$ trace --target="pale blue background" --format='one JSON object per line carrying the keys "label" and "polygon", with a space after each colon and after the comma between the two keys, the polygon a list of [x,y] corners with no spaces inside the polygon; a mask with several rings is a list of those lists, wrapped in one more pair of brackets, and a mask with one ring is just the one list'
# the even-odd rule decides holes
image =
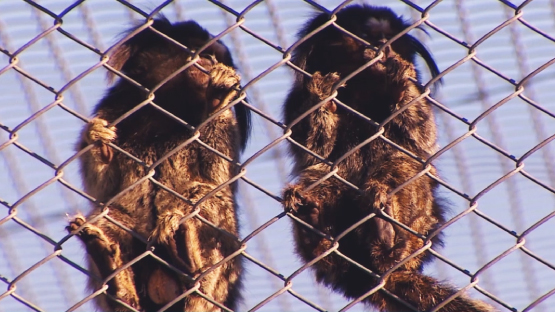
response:
{"label": "pale blue background", "polygon": [[[477,48],[477,57],[504,75],[517,81],[555,56],[555,43],[537,34],[517,22],[494,35]],[[555,195],[518,174],[479,198],[478,209],[511,230],[520,233],[555,209]],[[555,271],[517,250],[480,275],[481,286],[519,311],[555,287]],[[478,134],[501,147],[518,158],[546,138],[555,133],[555,119],[514,98],[478,124]],[[56,31],[21,52],[19,66],[36,78],[57,90],[99,61],[99,56]],[[513,162],[472,137],[468,138],[435,161],[443,178],[462,192],[474,196],[516,166]],[[461,116],[471,120],[513,91],[514,87],[487,70],[467,62],[447,75],[437,97],[440,102]],[[445,230],[446,247],[440,253],[472,273],[515,244],[515,238],[472,213]],[[45,311],[64,311],[85,297],[85,275],[55,257],[36,269],[17,283],[16,293]],[[114,0],[89,0],[71,11],[63,20],[63,29],[103,51],[116,42],[118,35],[142,17]],[[446,0],[430,11],[430,21],[459,39],[472,43],[515,14],[498,0]],[[73,146],[83,122],[59,108],[55,107],[20,130],[17,142],[58,166],[73,155]],[[18,217],[57,242],[65,236],[66,215],[89,210],[86,201],[58,182],[45,188],[18,207]],[[294,43],[296,31],[315,9],[301,0],[266,0],[246,15],[245,26],[277,45],[287,47]],[[0,75],[0,124],[12,129],[34,113],[54,101],[54,94],[12,69]],[[53,245],[13,221],[0,225],[0,276],[11,280],[54,251]],[[12,204],[32,190],[54,176],[54,170],[12,145],[0,151],[0,200]],[[53,19],[22,1],[4,0],[0,2],[0,48],[12,53],[53,24]],[[289,219],[283,218],[249,241],[247,252],[285,276],[289,275],[301,266],[293,252]],[[281,54],[239,29],[222,39],[231,48],[245,83],[283,58]],[[257,158],[248,167],[247,177],[278,196],[289,179],[290,163],[283,142]],[[282,66],[253,85],[248,91],[252,104],[279,121],[281,105],[292,80],[291,70]],[[219,33],[234,21],[234,17],[207,1],[182,1],[167,6],[162,12],[172,21],[194,19],[214,33]],[[243,182],[240,190],[242,238],[283,210],[278,202]],[[64,93],[63,103],[87,117],[106,87],[105,68],[99,68],[82,79]],[[252,263],[248,263],[241,311],[250,309],[283,286],[282,281]],[[348,304],[342,297],[314,284],[311,273],[307,271],[293,280],[293,289],[329,311],[337,310]],[[433,53],[442,71],[467,55],[469,51],[428,27],[431,36],[422,38]],[[555,113],[555,67],[551,66],[532,79],[524,92],[547,110]],[[555,187],[555,169],[553,163],[555,146],[553,142],[525,160],[525,170],[546,184]],[[555,38],[555,1],[536,0],[524,8],[523,18]],[[526,237],[526,247],[553,264],[555,260],[554,218]],[[253,137],[244,158],[249,157],[281,134],[281,129],[255,115]],[[446,113],[438,113],[437,120],[440,130],[440,147],[467,132],[466,125]],[[263,307],[259,311],[311,311],[310,307],[286,292]],[[461,286],[469,284],[470,278],[438,260],[427,268],[428,273]],[[83,266],[84,253],[77,239],[73,238],[63,245],[63,255]],[[371,1],[375,5],[388,5],[407,18],[417,18],[419,13],[401,1]],[[451,218],[469,206],[467,202],[445,188],[444,194],[452,201]],[[31,310],[11,297],[0,300],[0,312]],[[58,14],[74,1],[44,0],[39,4]],[[81,188],[81,184],[75,161],[64,170],[64,179]],[[132,1],[143,10],[150,11],[163,1]],[[225,1],[235,11],[242,11],[250,1]],[[555,303],[553,296],[532,311],[549,311]],[[330,11],[342,1],[318,1]],[[9,64],[9,57],[0,53],[0,69]],[[8,139],[7,132],[0,129],[0,144]],[[78,311],[92,311],[92,305],[87,304]],[[0,218],[7,216],[7,208],[0,208]],[[9,285],[0,281],[0,295]],[[415,1],[423,8],[432,1]],[[481,294],[471,290],[472,297],[483,298]],[[357,305],[351,311],[363,311],[363,305]]]}

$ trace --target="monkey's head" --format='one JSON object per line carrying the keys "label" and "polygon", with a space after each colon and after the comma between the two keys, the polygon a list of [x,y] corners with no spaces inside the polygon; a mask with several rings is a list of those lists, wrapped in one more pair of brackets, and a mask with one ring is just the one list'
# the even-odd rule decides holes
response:
{"label": "monkey's head", "polygon": [[[293,61],[307,72],[312,73],[319,71],[325,74],[331,72],[337,72],[344,76],[351,73],[372,59],[377,55],[376,50],[387,41],[411,25],[388,8],[365,5],[352,5],[340,10],[337,14],[336,24],[370,44],[370,47],[358,39],[337,28],[333,24],[326,27],[304,42],[296,49]],[[384,48],[384,58],[400,57],[413,64],[417,54],[425,60],[433,78],[439,74],[439,70],[431,55],[421,42],[409,34],[405,34],[396,40],[388,47]],[[302,38],[328,21],[331,17],[326,13],[321,13],[312,18],[299,33],[299,38]],[[380,71],[384,59],[374,64],[365,71]]]}
{"label": "monkey's head", "polygon": [[[150,28],[144,29],[125,42],[110,55],[109,65],[150,90],[156,87],[168,77],[190,62],[193,55],[213,38],[211,34],[194,21],[186,21],[173,24],[163,17],[154,20]],[[206,100],[206,91],[209,81],[209,77],[207,73],[215,64],[220,63],[235,68],[228,48],[218,40],[201,50],[197,62],[205,71],[194,65],[190,66],[162,85],[155,92],[154,103],[189,123],[196,126],[206,118],[211,109]],[[234,108],[241,135],[241,147],[245,147],[250,129],[250,111],[239,102]],[[115,87],[126,85],[130,85],[125,79],[121,79]],[[109,78],[113,79],[115,75],[110,73]],[[136,30],[132,28],[129,32]]]}

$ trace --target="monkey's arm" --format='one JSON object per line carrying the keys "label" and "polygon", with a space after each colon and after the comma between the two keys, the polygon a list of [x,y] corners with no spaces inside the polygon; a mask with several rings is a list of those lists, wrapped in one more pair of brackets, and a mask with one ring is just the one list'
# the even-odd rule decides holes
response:
{"label": "monkey's arm", "polygon": [[117,137],[115,127],[108,127],[108,121],[98,116],[90,120],[82,132],[80,141],[78,144],[78,149],[82,149],[91,144],[95,144],[95,146],[90,152],[93,158],[92,160],[99,163],[109,164],[113,158],[113,150],[107,145]]}
{"label": "monkey's arm", "polygon": [[[322,157],[328,157],[335,145],[339,120],[336,114],[337,106],[333,101],[329,101],[304,118],[292,127],[292,132],[291,137],[296,141]],[[305,112],[332,94],[332,89],[335,83],[341,79],[338,73],[330,73],[323,75],[319,72],[315,72],[311,78],[306,80],[303,86],[299,81],[288,95],[285,104],[285,122],[288,125]],[[317,164],[317,159],[309,155],[304,151],[297,147],[293,146],[293,152],[298,155],[296,166],[302,168]]]}
{"label": "monkey's arm", "polygon": [[86,125],[81,134],[81,138],[77,145],[77,149],[81,150],[89,145],[93,144],[92,148],[80,157],[81,171],[86,192],[90,195],[98,199],[112,192],[114,188],[118,185],[117,176],[118,167],[111,164],[114,156],[112,148],[108,144],[116,139],[116,127],[107,127],[108,121],[97,116]]}

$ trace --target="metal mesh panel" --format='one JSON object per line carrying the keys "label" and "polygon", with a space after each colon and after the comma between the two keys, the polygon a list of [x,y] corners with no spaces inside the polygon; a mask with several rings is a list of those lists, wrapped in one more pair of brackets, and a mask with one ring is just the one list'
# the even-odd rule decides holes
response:
{"label": "metal mesh panel", "polygon": [[[150,26],[150,18],[160,12],[173,21],[194,19],[226,43],[233,55],[254,113],[254,134],[240,164],[244,170],[238,175],[241,232],[239,239],[246,266],[242,310],[257,311],[364,310],[359,298],[351,302],[315,283],[309,268],[294,256],[290,222],[300,221],[282,211],[280,193],[289,180],[290,163],[286,150],[290,125],[282,124],[281,105],[293,79],[289,53],[296,45],[295,33],[313,12],[333,11],[352,2],[281,0],[251,1],[80,1],[2,1],[0,5],[0,202],[5,209],[0,214],[0,280],[6,290],[0,290],[0,311],[91,311],[91,300],[107,288],[95,292],[84,289],[88,273],[84,265],[85,252],[76,238],[66,233],[67,215],[89,210],[90,197],[83,192],[76,161],[75,140],[106,87],[106,54],[124,39],[120,34],[131,25]],[[443,194],[450,199],[452,209],[445,227],[446,247],[432,252],[437,259],[425,272],[451,282],[504,311],[548,311],[555,302],[555,241],[551,238],[555,201],[555,144],[555,107],[553,86],[555,74],[555,2],[549,0],[511,1],[454,0],[450,1],[383,1],[370,4],[386,5],[412,19],[414,25],[424,24],[431,35],[423,38],[439,65],[445,83],[433,100],[440,134],[440,151],[430,158],[439,169]],[[419,252],[431,249],[428,243]]]}

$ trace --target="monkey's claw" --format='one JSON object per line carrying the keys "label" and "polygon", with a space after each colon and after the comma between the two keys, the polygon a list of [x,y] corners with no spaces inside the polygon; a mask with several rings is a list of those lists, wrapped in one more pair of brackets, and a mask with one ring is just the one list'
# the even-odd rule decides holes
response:
{"label": "monkey's claw", "polygon": [[100,229],[93,225],[88,224],[77,233],[74,233],[81,226],[86,223],[85,217],[81,216],[76,216],[69,224],[66,229],[69,233],[73,233],[77,236],[84,241],[88,241],[93,239],[97,239],[104,240],[103,238],[104,236]]}
{"label": "monkey's claw", "polygon": [[110,163],[113,158],[113,152],[111,147],[106,144],[110,143],[117,137],[116,133],[116,129],[114,126],[108,127],[108,123],[106,120],[96,117],[95,116],[88,124],[85,132],[84,139],[87,144],[97,144],[100,149],[100,154],[101,160],[105,163]]}
{"label": "monkey's claw", "polygon": [[228,104],[237,93],[233,88],[234,86],[238,86],[240,81],[240,77],[233,68],[220,63],[213,65],[210,71],[210,80],[209,85],[206,91],[209,107],[212,111],[216,111],[220,108]]}
{"label": "monkey's claw", "polygon": [[285,190],[283,197],[283,201],[285,209],[291,211],[294,215],[298,217],[302,220],[315,227],[319,224],[319,212],[320,203],[317,201],[312,199],[310,195],[301,193],[301,189],[297,186],[292,186]]}
{"label": "monkey's claw", "polygon": [[70,233],[74,232],[86,222],[85,218],[82,216],[77,216],[74,220],[70,221],[69,225],[66,228],[66,230]]}

